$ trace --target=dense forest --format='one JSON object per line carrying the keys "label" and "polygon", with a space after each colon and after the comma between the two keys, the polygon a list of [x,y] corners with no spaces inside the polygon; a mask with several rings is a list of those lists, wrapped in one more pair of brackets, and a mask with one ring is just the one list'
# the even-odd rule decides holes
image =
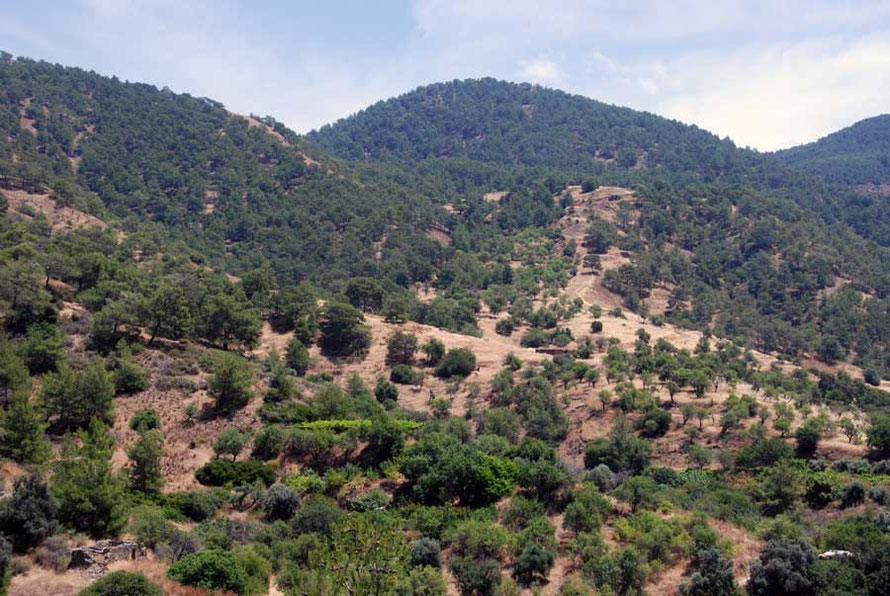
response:
{"label": "dense forest", "polygon": [[[235,593],[426,595],[599,594],[885,594],[890,565],[890,226],[887,116],[869,119],[812,144],[768,155],[740,148],[697,127],[537,86],[481,79],[427,85],[301,137],[273,118],[232,114],[220,102],[2,53],[0,63],[0,442],[6,490],[0,503],[0,568],[9,594],[35,593],[62,577],[81,595]],[[88,559],[120,537],[134,554],[125,562]]]}
{"label": "dense forest", "polygon": [[890,182],[890,149],[887,144],[887,139],[890,134],[890,115],[882,115],[863,120],[849,127],[831,134],[815,142],[777,152],[778,157],[793,167],[810,175],[820,177],[831,182],[852,185],[872,185],[879,186]]}

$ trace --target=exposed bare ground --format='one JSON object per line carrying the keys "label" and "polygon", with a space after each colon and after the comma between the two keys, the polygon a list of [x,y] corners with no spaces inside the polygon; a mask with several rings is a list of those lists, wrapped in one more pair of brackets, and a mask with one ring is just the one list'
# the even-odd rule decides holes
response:
{"label": "exposed bare ground", "polygon": [[94,216],[70,207],[61,207],[47,194],[34,194],[19,190],[0,189],[0,193],[8,200],[11,211],[18,211],[23,208],[27,209],[29,207],[44,214],[52,227],[54,232],[69,229],[74,229],[97,226],[103,229],[107,227],[106,223]]}
{"label": "exposed bare ground", "polygon": [[[13,577],[9,590],[9,596],[32,596],[37,593],[46,596],[74,596],[94,582],[80,571],[74,570],[57,573],[34,565],[27,574]],[[109,564],[108,572],[123,571],[143,573],[150,581],[160,585],[165,596],[210,596],[211,592],[197,588],[183,586],[166,578],[167,565],[162,561],[149,559],[130,561],[120,561]]]}

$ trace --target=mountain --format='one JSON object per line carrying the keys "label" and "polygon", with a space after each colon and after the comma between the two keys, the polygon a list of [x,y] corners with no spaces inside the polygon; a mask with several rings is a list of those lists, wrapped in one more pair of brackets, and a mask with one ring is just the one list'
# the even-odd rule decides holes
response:
{"label": "mountain", "polygon": [[881,115],[860,121],[851,126],[831,134],[815,142],[776,152],[776,156],[794,168],[809,175],[820,177],[830,182],[848,185],[872,186],[877,187],[890,183],[890,115]]}
{"label": "mountain", "polygon": [[[890,212],[882,201],[827,186],[825,180],[797,171],[789,160],[745,150],[693,126],[542,87],[486,79],[434,84],[386,101],[301,138],[274,120],[233,115],[217,102],[26,59],[0,61],[0,129],[0,173],[9,185],[46,196],[108,222],[125,236],[129,251],[142,255],[180,255],[196,264],[238,276],[262,270],[285,287],[307,279],[328,291],[342,291],[351,278],[370,277],[413,304],[414,317],[453,329],[477,332],[475,314],[481,297],[506,291],[508,305],[524,296],[538,298],[542,289],[505,271],[523,237],[548,234],[571,202],[553,202],[569,184],[610,185],[634,189],[635,199],[617,222],[597,222],[609,244],[631,256],[629,262],[609,273],[604,283],[633,309],[647,309],[654,292],[670,292],[672,308],[665,313],[670,322],[745,340],[761,349],[795,355],[818,352],[825,341],[839,343],[839,354],[882,371],[890,369],[888,302],[890,291]],[[414,285],[433,284],[440,297],[430,308],[416,301]],[[874,298],[866,310],[847,292]],[[546,266],[562,272],[567,264],[554,261]],[[484,199],[497,190],[498,201]]]}
{"label": "mountain", "polygon": [[110,221],[127,234],[136,251],[155,252],[160,238],[169,254],[171,246],[181,247],[190,257],[237,274],[271,263],[282,280],[313,279],[322,283],[362,274],[376,267],[373,245],[395,221],[400,222],[400,235],[423,230],[438,217],[427,198],[403,185],[395,189],[384,183],[362,186],[356,177],[342,173],[333,161],[312,154],[302,139],[272,119],[262,121],[229,113],[216,101],[174,93],[148,85],[126,83],[78,69],[23,59],[0,61],[0,177],[25,190],[51,193],[59,200]]}
{"label": "mountain", "polygon": [[[271,118],[230,114],[220,102],[0,53],[0,454],[6,494],[0,500],[0,571],[12,594],[54,593],[419,594],[723,594],[757,593],[884,594],[890,571],[888,520],[890,452],[890,211],[885,197],[847,178],[860,157],[880,151],[881,123],[779,155],[750,152],[692,126],[541,87],[485,79],[431,84],[302,137]],[[93,554],[116,560],[113,574]],[[138,542],[90,542],[123,535]]]}
{"label": "mountain", "polygon": [[504,82],[488,78],[433,84],[376,104],[350,117],[309,133],[308,137],[335,155],[347,159],[398,161],[461,157],[488,163],[593,171],[614,163],[621,167],[662,166],[673,171],[694,171],[718,175],[737,163],[749,163],[755,159],[754,153],[738,150],[730,140],[721,140],[711,133],[651,114],[605,104],[588,98],[534,85]]}

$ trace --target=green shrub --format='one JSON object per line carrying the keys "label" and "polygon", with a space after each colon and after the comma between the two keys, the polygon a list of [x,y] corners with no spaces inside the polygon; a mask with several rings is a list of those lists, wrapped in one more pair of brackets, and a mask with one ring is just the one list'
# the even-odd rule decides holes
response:
{"label": "green shrub", "polygon": [[195,491],[191,492],[185,492],[169,493],[164,496],[164,501],[166,505],[178,511],[191,520],[198,522],[205,520],[213,516],[223,503],[224,497],[213,491]]}
{"label": "green shrub", "polygon": [[159,586],[151,582],[141,573],[132,573],[124,571],[116,571],[106,575],[87,588],[79,592],[79,596],[162,596],[162,590]]}
{"label": "green shrub", "polygon": [[194,475],[200,483],[206,486],[222,486],[231,485],[236,486],[251,485],[258,481],[267,486],[271,485],[275,480],[275,470],[270,466],[254,460],[249,460],[236,462],[220,459],[214,459],[197,470]]}
{"label": "green shrub", "polygon": [[436,369],[436,375],[443,378],[462,377],[467,377],[476,369],[476,359],[475,355],[471,350],[464,348],[455,348],[448,351],[438,365]]}
{"label": "green shrub", "polygon": [[390,376],[390,381],[397,384],[410,385],[418,385],[422,383],[424,374],[405,364],[398,364],[392,368]]}
{"label": "green shrub", "polygon": [[150,408],[139,411],[131,417],[129,425],[131,429],[140,432],[157,429],[161,427],[161,423],[158,413],[153,409]]}
{"label": "green shrub", "polygon": [[187,555],[172,565],[168,570],[167,574],[169,578],[182,584],[213,591],[217,590],[224,591],[229,590],[238,594],[244,594],[247,583],[247,577],[239,562],[238,557],[231,552],[212,549]]}

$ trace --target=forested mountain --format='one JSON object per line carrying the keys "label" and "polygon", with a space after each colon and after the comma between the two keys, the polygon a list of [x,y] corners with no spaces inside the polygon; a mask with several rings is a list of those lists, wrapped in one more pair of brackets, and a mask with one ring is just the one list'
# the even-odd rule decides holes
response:
{"label": "forested mountain", "polygon": [[869,185],[880,186],[890,183],[890,115],[881,115],[863,120],[814,142],[777,152],[775,155],[796,169],[809,175],[820,177],[830,182],[852,185]]}
{"label": "forested mountain", "polygon": [[624,168],[662,166],[675,172],[699,172],[712,177],[757,160],[755,154],[737,149],[731,141],[720,139],[706,131],[647,113],[609,105],[580,96],[532,85],[481,79],[435,84],[419,88],[396,98],[379,102],[357,114],[309,134],[309,138],[342,158],[391,161],[451,157],[461,157],[490,163],[594,171],[612,163]]}
{"label": "forested mountain", "polygon": [[[426,86],[301,137],[270,117],[233,115],[216,101],[0,53],[0,459],[0,475],[12,488],[0,501],[0,593],[110,594],[283,593],[291,595],[479,596],[679,593],[691,596],[791,595],[884,595],[890,568],[890,212],[884,190],[886,116],[865,122],[811,145],[763,155],[678,122],[537,86],[482,79]],[[91,556],[126,550],[114,573]],[[139,544],[100,543],[84,548],[90,540],[124,536]]]}

